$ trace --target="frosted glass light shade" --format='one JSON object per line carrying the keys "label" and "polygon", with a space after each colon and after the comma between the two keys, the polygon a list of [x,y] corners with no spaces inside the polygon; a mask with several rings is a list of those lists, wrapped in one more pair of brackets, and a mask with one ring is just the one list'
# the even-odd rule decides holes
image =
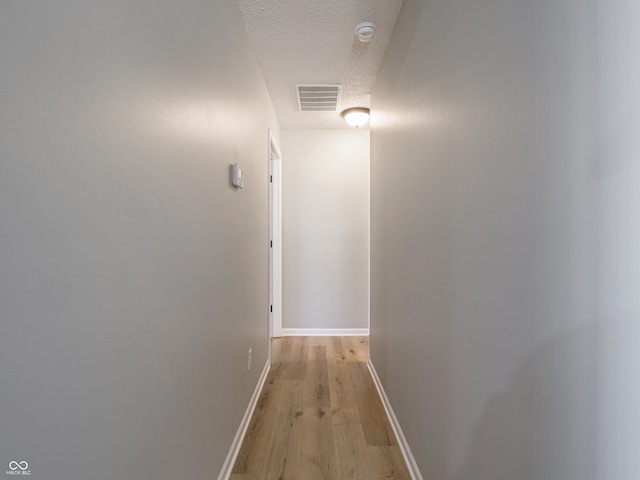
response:
{"label": "frosted glass light shade", "polygon": [[370,109],[361,107],[357,107],[355,108],[350,108],[342,112],[342,116],[348,124],[354,127],[359,127],[367,123],[369,119],[370,113]]}

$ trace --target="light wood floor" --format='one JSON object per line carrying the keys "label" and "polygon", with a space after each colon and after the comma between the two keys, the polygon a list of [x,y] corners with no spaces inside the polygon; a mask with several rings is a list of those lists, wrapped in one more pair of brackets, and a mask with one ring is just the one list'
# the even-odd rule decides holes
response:
{"label": "light wood floor", "polygon": [[410,479],[394,435],[366,365],[369,352],[368,337],[284,337],[272,341],[272,364],[231,476],[231,480],[281,480]]}

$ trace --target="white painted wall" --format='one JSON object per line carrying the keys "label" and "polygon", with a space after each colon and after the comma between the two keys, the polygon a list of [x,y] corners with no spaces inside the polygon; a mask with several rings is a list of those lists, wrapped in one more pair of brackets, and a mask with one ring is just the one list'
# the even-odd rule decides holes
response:
{"label": "white painted wall", "polygon": [[369,255],[369,129],[290,130],[282,130],[283,183],[283,329],[316,328],[335,329],[356,328],[368,328]]}
{"label": "white painted wall", "polygon": [[[28,461],[33,480],[152,478],[216,479],[267,357],[268,253],[267,128],[278,129],[272,106],[235,2],[188,1],[28,2],[9,0],[0,3],[0,434],[0,470],[6,470],[10,461]],[[245,170],[245,189],[236,192],[229,184],[229,164],[239,162]],[[253,369],[247,372],[247,349],[253,348]]]}
{"label": "white painted wall", "polygon": [[638,62],[640,5],[626,0],[545,0],[534,2],[495,0],[406,0],[372,96],[372,268],[371,355],[426,480],[631,480],[640,478],[640,386],[640,321],[640,214],[640,66]]}

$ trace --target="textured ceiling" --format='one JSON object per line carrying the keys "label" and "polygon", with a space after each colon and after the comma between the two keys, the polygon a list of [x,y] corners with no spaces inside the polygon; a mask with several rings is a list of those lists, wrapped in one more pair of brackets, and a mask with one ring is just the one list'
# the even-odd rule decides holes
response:
{"label": "textured ceiling", "polygon": [[[370,107],[370,93],[401,7],[403,0],[238,0],[239,5],[279,121],[281,128],[349,128],[339,115],[342,110],[356,106]],[[342,88],[337,112],[299,112],[295,84],[340,84]],[[356,25],[365,21],[371,21],[377,24],[376,36],[368,43],[359,42],[354,33]]]}

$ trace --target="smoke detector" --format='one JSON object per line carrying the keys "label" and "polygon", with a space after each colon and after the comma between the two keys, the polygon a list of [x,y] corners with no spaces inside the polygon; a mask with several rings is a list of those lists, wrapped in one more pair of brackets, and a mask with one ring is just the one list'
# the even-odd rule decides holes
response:
{"label": "smoke detector", "polygon": [[362,22],[356,26],[355,33],[357,37],[361,42],[366,43],[370,41],[373,37],[375,33],[376,28],[376,24],[372,22]]}

